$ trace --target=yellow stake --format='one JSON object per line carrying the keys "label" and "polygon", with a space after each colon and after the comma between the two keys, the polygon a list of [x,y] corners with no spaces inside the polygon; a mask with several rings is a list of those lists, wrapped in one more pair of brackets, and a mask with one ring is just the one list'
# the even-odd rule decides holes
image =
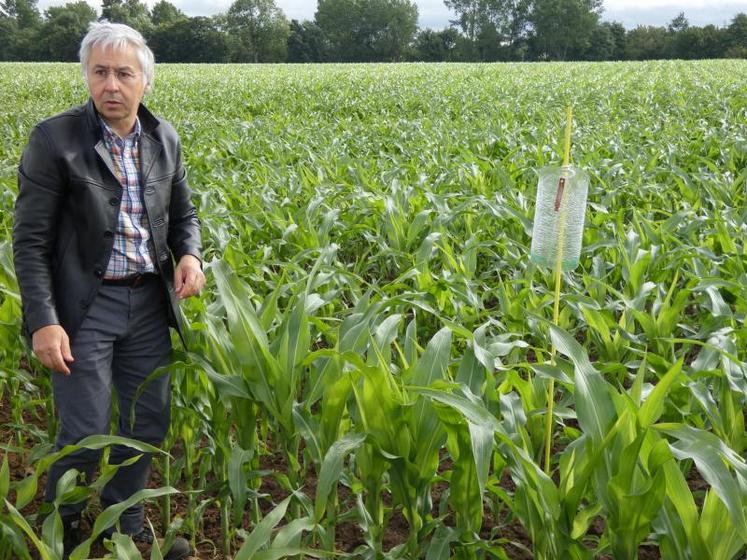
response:
{"label": "yellow stake", "polygon": [[568,106],[566,113],[567,119],[565,132],[564,145],[564,149],[563,166],[565,167],[569,166],[570,162],[570,148],[571,142],[572,120],[572,106]]}
{"label": "yellow stake", "polygon": [[[556,255],[555,272],[555,296],[553,312],[553,322],[557,327],[559,323],[559,315],[560,293],[562,274],[563,240],[565,227],[567,206],[563,204],[563,199],[561,198],[559,211],[558,222]],[[550,457],[552,442],[552,432],[554,405],[554,379],[551,377],[548,389],[547,400],[547,409],[545,427],[545,452],[544,469],[546,474],[550,475]],[[572,121],[572,107],[568,105],[566,113],[567,119],[565,131],[563,165],[562,171],[563,177],[567,183],[570,160],[570,152]],[[551,365],[556,365],[555,357],[556,351],[554,343],[551,347]]]}

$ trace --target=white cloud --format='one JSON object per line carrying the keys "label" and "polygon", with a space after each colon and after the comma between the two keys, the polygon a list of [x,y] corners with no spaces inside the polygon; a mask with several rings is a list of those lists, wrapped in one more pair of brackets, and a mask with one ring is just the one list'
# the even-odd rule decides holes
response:
{"label": "white cloud", "polygon": [[674,7],[682,11],[686,12],[690,9],[698,9],[706,7],[717,8],[721,5],[727,5],[732,4],[736,5],[740,4],[747,8],[747,0],[743,1],[739,1],[697,0],[604,0],[604,5],[605,9],[612,10],[635,9],[633,10],[646,9],[654,9],[662,7]]}
{"label": "white cloud", "polygon": [[605,0],[605,9],[603,13],[603,19],[609,21],[618,21],[628,28],[633,28],[640,25],[665,26],[683,11],[691,26],[702,26],[711,24],[722,27],[728,25],[735,15],[740,12],[747,13],[747,0],[714,0],[710,1],[696,0]]}

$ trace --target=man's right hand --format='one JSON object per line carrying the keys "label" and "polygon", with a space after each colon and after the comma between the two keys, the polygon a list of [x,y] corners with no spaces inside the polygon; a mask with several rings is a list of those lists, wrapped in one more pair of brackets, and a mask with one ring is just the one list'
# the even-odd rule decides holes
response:
{"label": "man's right hand", "polygon": [[33,350],[43,365],[53,370],[64,374],[69,376],[71,372],[67,365],[74,361],[70,348],[69,337],[63,328],[59,325],[49,325],[35,330],[32,336]]}

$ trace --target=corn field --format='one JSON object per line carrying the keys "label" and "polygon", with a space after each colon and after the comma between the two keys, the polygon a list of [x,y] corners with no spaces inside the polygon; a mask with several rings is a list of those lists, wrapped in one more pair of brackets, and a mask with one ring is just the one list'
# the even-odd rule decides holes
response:
{"label": "corn field", "polygon": [[[734,559],[747,551],[747,324],[747,61],[454,65],[160,65],[146,104],[178,129],[205,241],[206,291],[183,305],[190,327],[187,351],[178,346],[168,372],[173,378],[172,430],[157,456],[153,486],[132,498],[147,501],[150,521],[167,532],[187,534],[203,558],[509,559]],[[10,236],[19,157],[35,122],[87,99],[78,66],[62,64],[0,64],[0,494],[0,559],[62,558],[59,504],[94,496],[115,468],[103,460],[98,479],[85,486],[66,476],[55,504],[39,506],[40,482],[57,455],[50,455],[56,429],[49,378],[20,335],[20,303],[11,256]],[[561,161],[564,107],[574,105],[573,162],[591,176],[581,260],[577,270],[564,274],[559,321],[553,325],[554,276],[528,260],[538,169]],[[90,537],[72,557],[139,558],[127,536],[93,546],[99,533],[115,525],[121,508],[92,511]],[[548,385],[554,383],[550,463],[543,463]],[[82,441],[79,446],[104,448],[116,440],[104,435]]]}

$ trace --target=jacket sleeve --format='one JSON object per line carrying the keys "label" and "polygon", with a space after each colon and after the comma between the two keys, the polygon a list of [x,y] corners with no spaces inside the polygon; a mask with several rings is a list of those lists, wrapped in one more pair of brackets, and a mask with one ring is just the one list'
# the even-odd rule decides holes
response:
{"label": "jacket sleeve", "polygon": [[56,157],[53,143],[40,125],[31,132],[30,140],[23,153],[18,172],[18,183],[19,191],[16,202],[12,237],[14,264],[21,295],[24,317],[24,329],[29,335],[41,327],[60,323],[56,309],[53,282],[53,255],[59,215],[65,194],[66,180]]}
{"label": "jacket sleeve", "polygon": [[169,210],[168,245],[177,263],[181,257],[188,254],[194,256],[202,262],[202,248],[200,228],[200,222],[194,205],[191,200],[192,193],[187,180],[186,172],[181,161],[181,143],[177,142],[176,146],[177,154],[177,168],[173,177]]}

